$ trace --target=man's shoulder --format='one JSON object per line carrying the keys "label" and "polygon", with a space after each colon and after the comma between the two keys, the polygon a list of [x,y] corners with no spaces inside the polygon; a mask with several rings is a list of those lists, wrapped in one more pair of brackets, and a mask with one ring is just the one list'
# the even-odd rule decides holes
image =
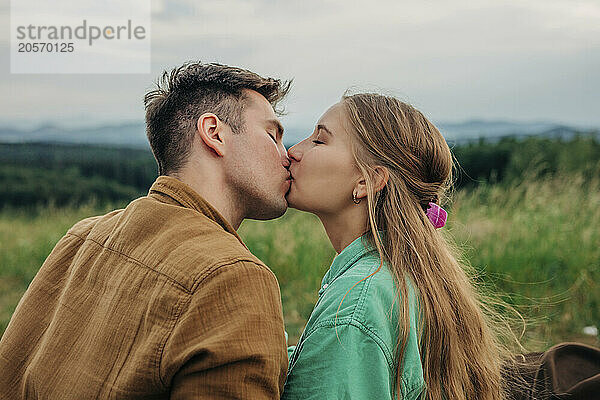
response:
{"label": "man's shoulder", "polygon": [[102,220],[107,219],[117,216],[125,210],[123,209],[117,209],[107,213],[103,215],[91,216],[77,222],[67,231],[67,235],[72,235],[84,239],[88,236],[96,224]]}
{"label": "man's shoulder", "polygon": [[117,253],[158,273],[168,276],[190,290],[197,281],[221,266],[246,264],[255,265],[261,269],[269,269],[266,265],[249,251],[235,236],[227,232],[217,223],[201,213],[191,209],[157,201],[149,197],[142,197],[131,202],[125,209],[115,210],[101,216],[87,218],[74,225],[67,233],[91,242],[96,246]]}
{"label": "man's shoulder", "polygon": [[243,263],[259,266],[268,269],[264,263],[251,253],[240,240],[206,215],[191,209],[158,202],[150,198],[142,198],[123,219],[132,222],[132,231],[140,231],[141,237],[133,239],[133,232],[124,235],[122,239],[130,241],[130,254],[141,262],[165,273],[178,275],[184,286],[191,288],[198,280],[208,275],[217,268],[230,265],[234,266]]}

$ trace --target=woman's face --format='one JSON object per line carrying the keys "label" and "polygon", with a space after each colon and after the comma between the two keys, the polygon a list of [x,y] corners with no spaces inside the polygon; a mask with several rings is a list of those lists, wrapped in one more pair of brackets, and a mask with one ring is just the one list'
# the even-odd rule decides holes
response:
{"label": "woman's face", "polygon": [[292,147],[288,151],[291,164],[289,169],[293,179],[287,197],[289,207],[314,213],[318,215],[335,214],[352,205],[352,196],[355,185],[361,178],[360,170],[355,165],[352,153],[350,137],[346,127],[348,123],[345,111],[341,104],[337,103],[328,109],[320,118],[311,136]]}

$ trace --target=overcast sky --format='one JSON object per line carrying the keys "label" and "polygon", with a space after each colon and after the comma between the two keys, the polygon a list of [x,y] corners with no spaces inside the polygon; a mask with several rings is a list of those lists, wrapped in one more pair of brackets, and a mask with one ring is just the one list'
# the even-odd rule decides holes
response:
{"label": "overcast sky", "polygon": [[284,125],[297,129],[311,129],[320,114],[348,88],[378,90],[393,94],[413,104],[436,122],[459,121],[474,118],[514,120],[518,121],[545,120],[584,126],[600,126],[600,0],[540,0],[358,1],[191,0],[158,0],[152,2],[152,73],[135,75],[19,75],[9,73],[9,0],[1,0],[2,25],[0,79],[0,124],[45,121],[86,124],[143,120],[142,97],[162,70],[176,66],[187,60],[214,61],[248,68],[264,75],[282,78],[294,78],[293,90],[286,104],[288,115],[283,118]]}

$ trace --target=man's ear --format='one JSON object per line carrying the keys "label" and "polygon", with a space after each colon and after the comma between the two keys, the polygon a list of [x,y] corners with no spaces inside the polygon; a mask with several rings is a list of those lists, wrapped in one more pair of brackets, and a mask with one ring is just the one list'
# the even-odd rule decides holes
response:
{"label": "man's ear", "polygon": [[[374,176],[373,174],[374,182],[374,188],[375,192],[377,192],[384,188],[387,183],[389,179],[389,171],[386,167],[380,166],[376,166],[374,169]],[[366,181],[364,177],[359,180],[354,189],[353,194],[355,194],[357,199],[361,199],[367,196],[367,192]]]}
{"label": "man's ear", "polygon": [[196,126],[196,133],[205,145],[214,152],[217,156],[221,157],[224,155],[225,149],[223,138],[224,129],[226,129],[226,125],[213,113],[204,113],[198,118]]}

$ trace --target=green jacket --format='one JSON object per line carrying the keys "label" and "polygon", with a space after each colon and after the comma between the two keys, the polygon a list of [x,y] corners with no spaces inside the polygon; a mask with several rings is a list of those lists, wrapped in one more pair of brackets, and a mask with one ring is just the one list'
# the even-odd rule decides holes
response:
{"label": "green jacket", "polygon": [[[282,399],[393,399],[395,391],[394,381],[396,373],[395,349],[397,344],[399,309],[392,275],[385,264],[379,272],[357,284],[360,280],[376,271],[380,263],[378,252],[359,237],[337,255],[322,281],[318,300],[297,345],[289,348],[290,362]],[[424,384],[416,327],[417,317],[416,297],[413,285],[408,278],[410,305],[410,333],[404,356],[402,399],[417,399],[423,390]],[[347,294],[340,306],[341,299]]]}

